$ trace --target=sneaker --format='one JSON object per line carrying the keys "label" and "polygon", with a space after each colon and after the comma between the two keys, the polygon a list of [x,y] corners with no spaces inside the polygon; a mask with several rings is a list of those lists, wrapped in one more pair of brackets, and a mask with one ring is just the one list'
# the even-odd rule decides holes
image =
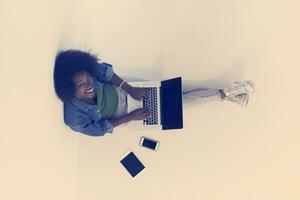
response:
{"label": "sneaker", "polygon": [[242,107],[246,107],[248,103],[249,99],[249,94],[245,93],[247,94],[240,94],[235,96],[227,97],[224,99],[229,101],[235,103],[241,106]]}
{"label": "sneaker", "polygon": [[248,80],[247,81],[241,82],[235,82],[230,86],[227,88],[226,88],[223,90],[226,96],[229,97],[238,95],[247,93],[251,93],[255,91],[255,85],[252,81]]}

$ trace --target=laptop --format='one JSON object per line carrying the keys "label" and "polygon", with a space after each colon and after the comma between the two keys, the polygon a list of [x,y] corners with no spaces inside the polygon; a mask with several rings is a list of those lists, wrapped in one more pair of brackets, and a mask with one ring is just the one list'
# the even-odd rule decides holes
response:
{"label": "laptop", "polygon": [[136,121],[133,121],[128,124],[130,129],[158,129],[162,130],[179,129],[183,129],[183,119],[182,96],[182,81],[180,76],[176,78],[170,79],[162,81],[149,81],[133,82],[129,82],[129,84],[135,87],[141,87],[147,90],[149,95],[149,99],[139,101],[134,99],[129,95],[127,95],[127,101],[128,113],[136,109],[141,108],[147,107],[150,111],[150,116],[148,119]]}

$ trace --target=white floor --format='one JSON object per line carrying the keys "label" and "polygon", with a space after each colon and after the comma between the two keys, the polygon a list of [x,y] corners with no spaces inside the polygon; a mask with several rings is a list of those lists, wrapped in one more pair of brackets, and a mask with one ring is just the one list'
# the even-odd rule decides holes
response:
{"label": "white floor", "polygon": [[[15,1],[1,0],[0,5],[0,67],[1,101],[0,166],[0,199],[52,199],[77,200],[122,199],[158,199],[263,200],[300,199],[300,144],[299,105],[300,95],[299,66],[300,27],[299,2],[290,0],[215,1],[139,0],[105,0]],[[58,50],[71,48],[90,50],[103,60],[112,64],[116,73],[123,76],[130,75],[151,79],[159,79],[180,76],[185,80],[196,80],[203,86],[219,87],[236,80],[252,79],[257,85],[256,93],[251,96],[248,107],[244,109],[229,103],[213,102],[184,110],[184,129],[180,131],[160,132],[129,132],[125,126],[116,128],[113,134],[102,137],[90,137],[76,133],[64,125],[62,104],[55,95],[53,85],[53,70],[54,58]],[[119,157],[129,149],[133,150],[148,169],[134,181],[119,163]],[[146,136],[159,140],[161,145],[157,153],[138,147],[140,136]]]}

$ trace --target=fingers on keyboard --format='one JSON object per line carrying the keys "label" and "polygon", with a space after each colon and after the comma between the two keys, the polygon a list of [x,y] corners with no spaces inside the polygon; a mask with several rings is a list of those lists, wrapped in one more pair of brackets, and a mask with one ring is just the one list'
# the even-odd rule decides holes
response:
{"label": "fingers on keyboard", "polygon": [[145,100],[143,100],[143,107],[145,107],[149,108],[150,114],[149,118],[144,120],[144,122],[143,124],[151,125],[154,124],[158,124],[158,117],[157,112],[158,114],[157,99],[157,88],[153,88],[155,87],[151,88],[146,88],[147,93],[148,91],[149,97],[149,98]]}

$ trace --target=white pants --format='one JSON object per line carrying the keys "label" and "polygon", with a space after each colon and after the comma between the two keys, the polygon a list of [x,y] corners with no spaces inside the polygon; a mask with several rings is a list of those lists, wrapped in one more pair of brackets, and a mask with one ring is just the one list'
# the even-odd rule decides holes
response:
{"label": "white pants", "polygon": [[194,82],[190,81],[183,81],[182,87],[183,91],[183,104],[184,108],[186,108],[191,107],[191,106],[200,104],[205,103],[221,100],[221,95],[218,88],[202,88]]}
{"label": "white pants", "polygon": [[[199,88],[199,86],[189,82],[185,81],[182,86],[183,92],[183,107],[186,108],[196,105],[200,103],[204,103],[221,100],[221,95],[219,91],[219,89],[213,88]],[[117,88],[118,95],[119,99],[118,109],[115,117],[119,117],[124,115],[127,114],[127,93],[122,89]]]}
{"label": "white pants", "polygon": [[118,98],[118,107],[115,117],[119,117],[127,114],[127,94],[124,90],[117,88]]}

